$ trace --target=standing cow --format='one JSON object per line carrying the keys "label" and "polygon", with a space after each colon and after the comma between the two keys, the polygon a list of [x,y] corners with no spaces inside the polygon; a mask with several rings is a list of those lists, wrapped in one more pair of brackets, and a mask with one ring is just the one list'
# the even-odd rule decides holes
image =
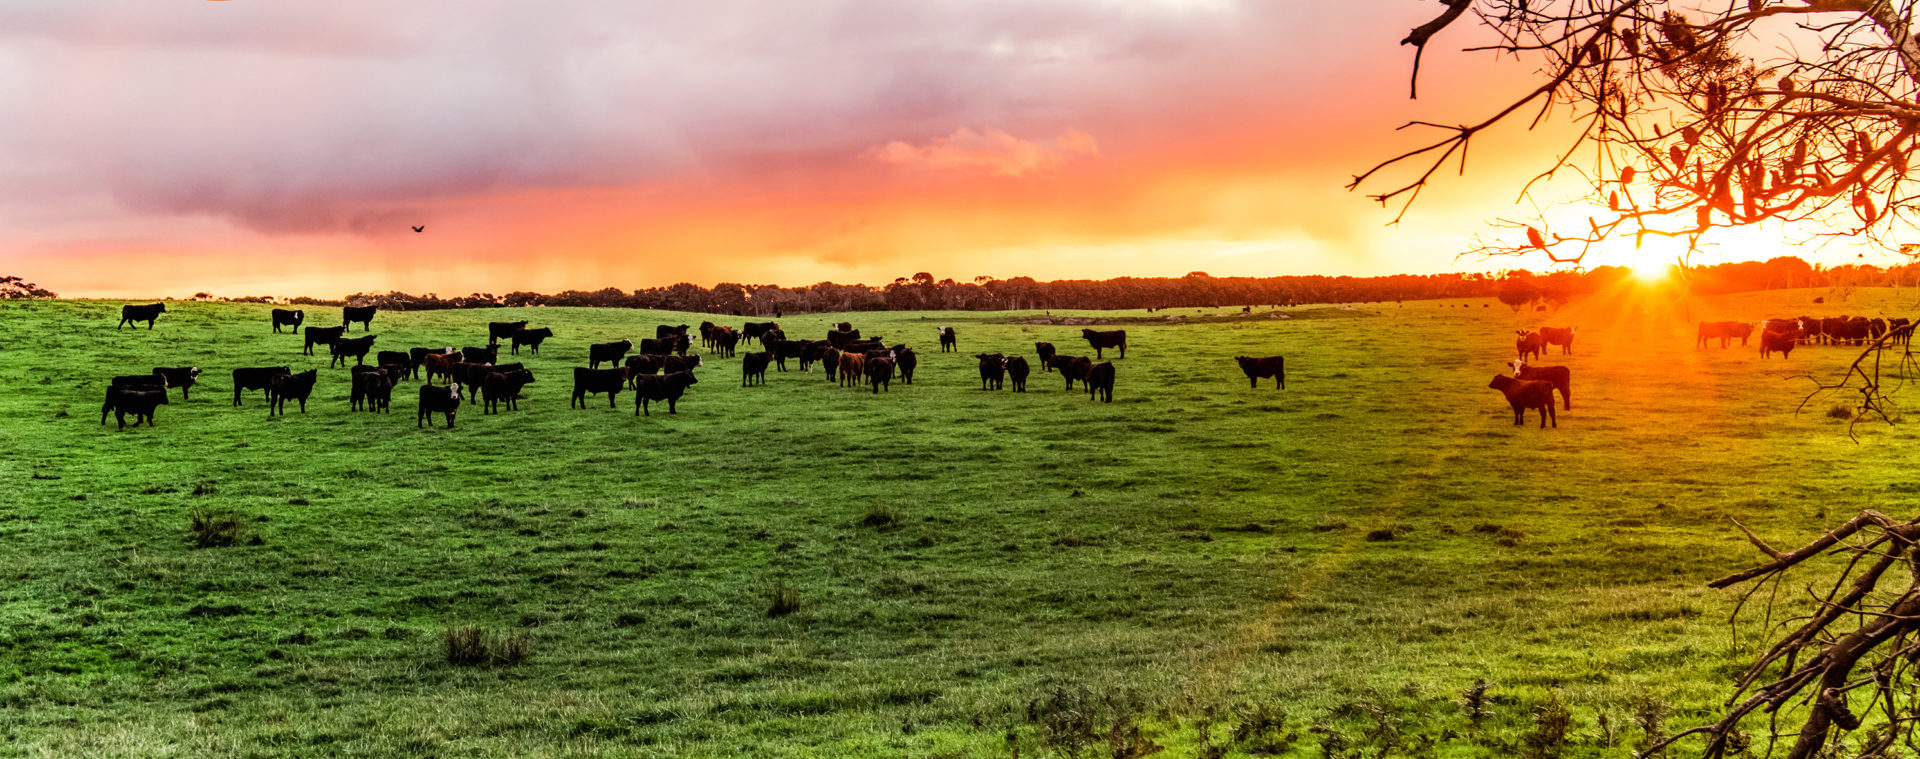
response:
{"label": "standing cow", "polygon": [[282,326],[290,327],[292,332],[298,334],[304,319],[304,310],[271,309],[273,333],[282,333]]}
{"label": "standing cow", "polygon": [[1096,351],[1096,360],[1103,358],[1103,349],[1116,348],[1120,351],[1120,358],[1124,359],[1126,351],[1126,330],[1099,331],[1088,329],[1082,329],[1083,336]]}
{"label": "standing cow", "polygon": [[116,330],[131,323],[142,321],[148,322],[149,330],[153,329],[155,321],[159,315],[167,311],[164,302],[142,305],[123,305],[121,312],[121,320],[116,326]]}
{"label": "standing cow", "polygon": [[1284,360],[1283,356],[1257,357],[1246,357],[1242,356],[1234,358],[1250,381],[1250,387],[1257,389],[1258,378],[1271,377],[1276,379],[1276,389],[1285,389]]}
{"label": "standing cow", "polygon": [[949,326],[942,326],[937,328],[937,334],[939,341],[941,352],[950,352],[957,351],[957,336],[953,327]]}
{"label": "standing cow", "polygon": [[375,306],[366,306],[362,307],[347,306],[343,308],[343,327],[349,326],[356,321],[363,324],[363,331],[370,331],[370,322],[379,308]]}

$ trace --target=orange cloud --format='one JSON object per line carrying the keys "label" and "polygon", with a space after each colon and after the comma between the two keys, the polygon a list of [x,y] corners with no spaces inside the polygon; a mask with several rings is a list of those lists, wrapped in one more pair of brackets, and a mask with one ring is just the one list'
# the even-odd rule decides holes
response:
{"label": "orange cloud", "polygon": [[1070,160],[1099,155],[1098,143],[1092,136],[1070,128],[1053,140],[1051,146],[1021,139],[998,129],[988,128],[981,132],[960,126],[952,135],[932,139],[924,145],[917,146],[899,141],[892,141],[868,150],[863,157],[898,166],[921,166],[938,169],[961,169],[984,168],[994,175],[1009,177],[1050,170]]}

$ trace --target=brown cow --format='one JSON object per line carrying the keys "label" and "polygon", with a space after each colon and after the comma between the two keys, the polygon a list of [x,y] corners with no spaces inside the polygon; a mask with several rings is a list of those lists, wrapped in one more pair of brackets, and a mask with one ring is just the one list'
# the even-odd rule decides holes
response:
{"label": "brown cow", "polygon": [[1541,327],[1538,332],[1548,345],[1561,346],[1561,355],[1572,355],[1572,347],[1578,327],[1559,328],[1547,327]]}
{"label": "brown cow", "polygon": [[1543,355],[1546,342],[1545,338],[1538,332],[1516,331],[1519,336],[1516,340],[1516,347],[1520,359],[1524,360],[1531,356],[1537,359]]}
{"label": "brown cow", "polygon": [[1499,390],[1505,395],[1514,413],[1516,426],[1524,425],[1524,414],[1526,409],[1538,409],[1541,421],[1540,428],[1546,428],[1550,419],[1557,429],[1557,423],[1552,402],[1554,387],[1550,382],[1534,380],[1520,380],[1501,374],[1494,377],[1488,387]]}

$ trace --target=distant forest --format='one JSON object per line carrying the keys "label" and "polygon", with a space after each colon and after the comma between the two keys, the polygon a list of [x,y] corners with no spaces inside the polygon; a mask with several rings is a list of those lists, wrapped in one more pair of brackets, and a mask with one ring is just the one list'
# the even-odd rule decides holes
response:
{"label": "distant forest", "polygon": [[[1116,309],[1275,306],[1327,303],[1358,303],[1453,298],[1495,298],[1517,309],[1535,303],[1558,305],[1605,290],[1631,275],[1625,267],[1604,266],[1584,271],[1472,273],[1362,277],[1339,276],[1215,277],[1196,271],[1181,277],[1037,281],[1027,276],[1002,279],[979,277],[970,283],[938,278],[924,271],[881,286],[825,282],[803,287],[722,283],[709,288],[689,283],[630,291],[610,287],[595,291],[481,293],[443,298],[436,294],[358,293],[334,300],[305,297],[282,299],[267,296],[219,297],[202,291],[193,300],[323,306],[375,305],[389,311],[538,306],[637,308],[758,316],[795,313],[899,310]],[[1857,265],[1823,268],[1795,257],[1692,267],[1684,273],[1690,292],[1702,295],[1784,288],[1825,287],[1845,291],[1855,287],[1912,285],[1920,278],[1920,267]],[[0,278],[0,299],[58,296],[16,277]]]}

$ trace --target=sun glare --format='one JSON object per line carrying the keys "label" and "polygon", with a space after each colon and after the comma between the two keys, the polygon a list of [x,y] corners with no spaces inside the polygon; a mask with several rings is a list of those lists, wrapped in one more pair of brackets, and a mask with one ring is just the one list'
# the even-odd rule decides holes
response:
{"label": "sun glare", "polygon": [[1648,284],[1657,283],[1665,280],[1668,275],[1668,268],[1666,264],[1650,261],[1636,261],[1631,266],[1632,276],[1639,282]]}

